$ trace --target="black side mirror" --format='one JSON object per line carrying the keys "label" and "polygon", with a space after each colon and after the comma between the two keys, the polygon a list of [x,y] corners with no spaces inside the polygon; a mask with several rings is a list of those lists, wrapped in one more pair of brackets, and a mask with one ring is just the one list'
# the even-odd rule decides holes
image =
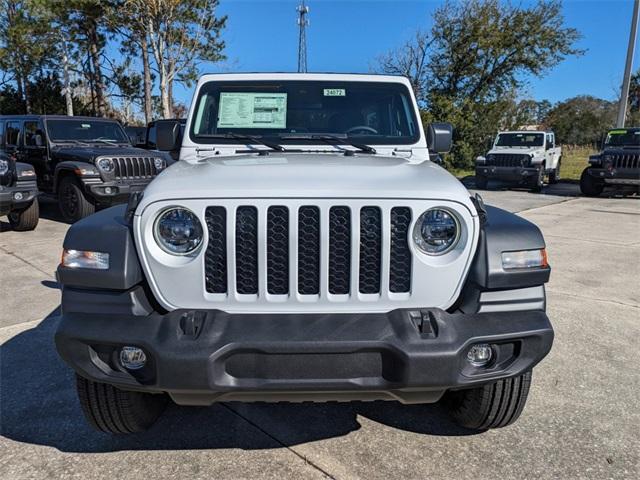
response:
{"label": "black side mirror", "polygon": [[449,123],[433,123],[428,126],[427,133],[427,144],[429,151],[440,153],[448,153],[452,148],[453,126]]}
{"label": "black side mirror", "polygon": [[179,120],[160,120],[156,122],[156,146],[157,150],[170,152],[179,150],[181,142],[180,125]]}

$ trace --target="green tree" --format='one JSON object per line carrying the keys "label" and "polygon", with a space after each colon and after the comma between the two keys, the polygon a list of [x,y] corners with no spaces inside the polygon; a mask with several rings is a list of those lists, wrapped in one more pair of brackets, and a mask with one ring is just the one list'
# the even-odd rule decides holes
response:
{"label": "green tree", "polygon": [[615,126],[617,103],[589,96],[578,96],[556,104],[548,113],[546,123],[555,133],[557,138],[560,143],[576,145],[598,145],[605,131]]}
{"label": "green tree", "polygon": [[35,14],[32,2],[23,0],[0,0],[0,70],[10,73],[12,79],[16,85],[16,94],[23,107],[22,112],[31,113],[31,92],[29,86],[29,81],[32,76],[43,69],[47,62],[49,53],[47,38],[49,34],[48,24],[39,16]]}
{"label": "green tree", "polygon": [[632,126],[640,126],[640,68],[632,76],[630,80],[629,102],[627,118],[627,125]]}
{"label": "green tree", "polygon": [[216,62],[224,59],[224,43],[221,37],[221,32],[226,23],[226,17],[217,17],[218,0],[127,0],[124,5],[141,28],[141,32],[149,39],[149,46],[153,54],[158,75],[163,117],[168,118],[173,117],[173,82],[177,81],[191,86],[197,77],[199,63],[204,62]]}
{"label": "green tree", "polygon": [[[499,0],[465,0],[461,2],[448,1],[435,11],[429,37],[420,36],[423,48],[411,41],[412,49],[406,47],[385,57],[388,62],[380,62],[380,70],[388,72],[409,71],[420,102],[429,113],[426,117],[452,122],[455,127],[452,162],[459,167],[470,166],[475,156],[484,150],[486,139],[501,128],[510,127],[517,121],[515,100],[518,90],[533,76],[542,76],[568,56],[582,54],[574,45],[580,36],[576,29],[565,27],[561,0],[538,0],[535,4],[527,6]],[[424,50],[425,62],[406,61],[419,57]]]}

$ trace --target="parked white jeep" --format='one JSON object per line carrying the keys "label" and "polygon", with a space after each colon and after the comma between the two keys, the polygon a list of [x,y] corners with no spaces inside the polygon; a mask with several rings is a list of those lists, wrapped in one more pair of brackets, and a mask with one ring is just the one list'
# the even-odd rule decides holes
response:
{"label": "parked white jeep", "polygon": [[555,145],[555,136],[553,132],[535,131],[506,131],[498,133],[491,149],[485,156],[477,157],[475,181],[477,188],[486,189],[490,178],[527,186],[534,192],[540,192],[543,186],[545,175],[548,175],[549,184],[557,183],[560,178],[561,160],[561,147]]}
{"label": "parked white jeep", "polygon": [[79,398],[88,421],[103,432],[126,433],[144,430],[154,422],[170,398],[180,405],[207,405],[219,401],[307,401],[393,400],[408,403],[443,401],[457,422],[473,430],[504,426],[516,420],[525,405],[533,368],[550,350],[554,334],[545,311],[545,285],[550,274],[540,229],[525,220],[473,198],[460,182],[429,159],[451,147],[452,130],[449,124],[430,124],[425,135],[414,95],[406,78],[385,76],[318,74],[205,75],[198,84],[180,146],[180,123],[163,122],[157,133],[157,148],[178,151],[180,158],[126,206],[106,209],[71,226],[66,237],[58,277],[62,285],[62,318],[55,338],[59,354],[76,372]]}

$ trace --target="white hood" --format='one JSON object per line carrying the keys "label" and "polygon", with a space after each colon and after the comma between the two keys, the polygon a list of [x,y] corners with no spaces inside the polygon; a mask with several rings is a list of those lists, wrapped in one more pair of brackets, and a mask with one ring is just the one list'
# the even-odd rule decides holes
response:
{"label": "white hood", "polygon": [[267,156],[249,155],[221,157],[213,157],[195,162],[179,161],[163,172],[146,188],[140,211],[147,205],[156,201],[190,198],[370,198],[388,199],[395,198],[449,200],[463,204],[475,215],[468,191],[458,180],[445,170],[429,161],[413,163],[404,158],[391,156],[357,154],[348,157],[342,154],[280,153],[274,152]]}

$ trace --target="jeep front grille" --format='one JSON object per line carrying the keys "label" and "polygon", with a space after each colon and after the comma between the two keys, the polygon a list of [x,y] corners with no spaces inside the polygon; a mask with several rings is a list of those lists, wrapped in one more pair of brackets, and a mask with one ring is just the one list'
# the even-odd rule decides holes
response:
{"label": "jeep front grille", "polygon": [[628,153],[630,154],[617,154],[613,155],[613,167],[617,169],[636,169],[640,168],[640,155],[634,154]]}
{"label": "jeep front grille", "polygon": [[114,174],[116,180],[146,180],[154,178],[158,174],[154,161],[154,157],[111,157],[115,165]]}
{"label": "jeep front grille", "polygon": [[501,167],[528,167],[530,163],[530,156],[526,154],[511,154],[502,153],[498,154],[490,154],[487,160],[487,165]]}
{"label": "jeep front grille", "polygon": [[[275,205],[263,207],[264,212],[253,206],[242,205],[234,208],[213,205],[206,208],[205,219],[209,237],[204,259],[205,291],[215,294],[233,293],[244,296],[255,296],[265,291],[270,296],[285,296],[294,293],[305,296],[318,296],[324,292],[334,296],[346,296],[351,294],[380,295],[385,284],[389,292],[405,294],[411,291],[412,259],[408,244],[411,210],[407,207],[392,207],[385,217],[378,206],[364,206],[355,209],[344,205],[331,206],[323,211],[316,205],[302,205],[298,207]],[[228,232],[227,225],[233,225],[234,233]],[[323,251],[323,239],[327,247]]]}

